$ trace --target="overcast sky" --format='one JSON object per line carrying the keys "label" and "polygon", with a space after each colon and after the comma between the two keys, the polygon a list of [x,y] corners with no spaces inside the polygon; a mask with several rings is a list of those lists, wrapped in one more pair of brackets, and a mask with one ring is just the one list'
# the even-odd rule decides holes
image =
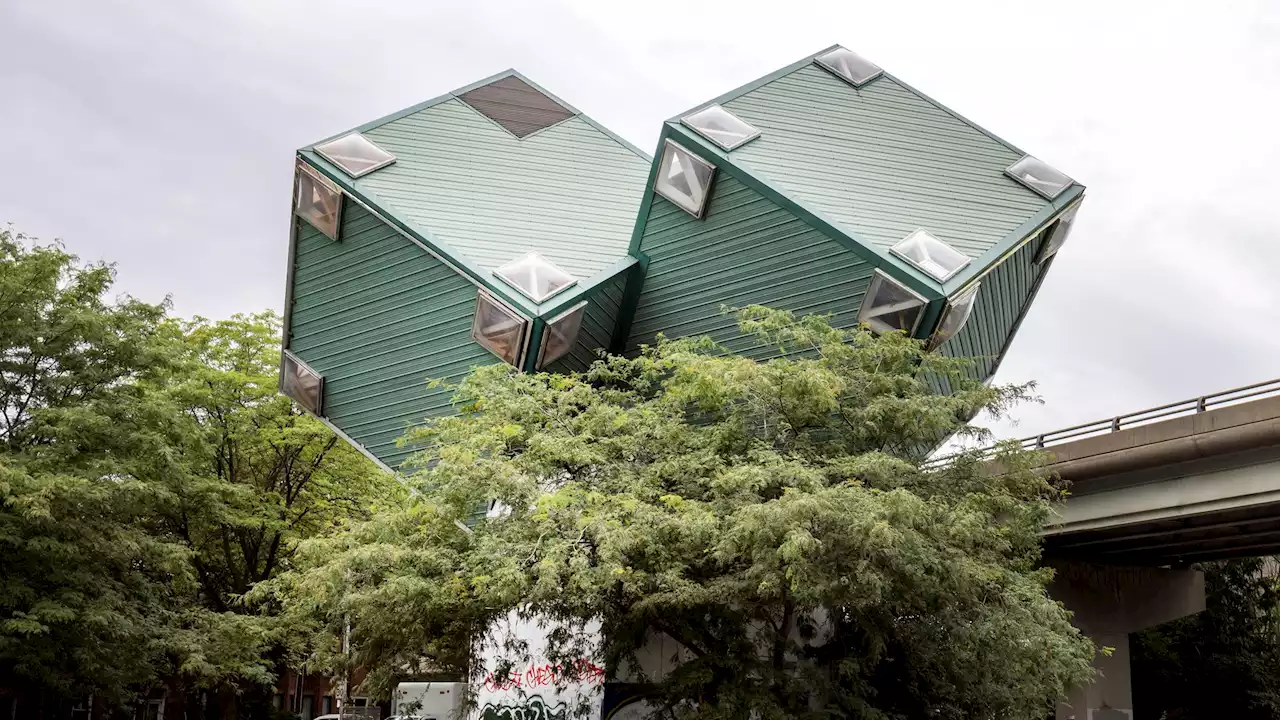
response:
{"label": "overcast sky", "polygon": [[842,43],[959,112],[1085,183],[1089,200],[1001,369],[998,381],[1038,380],[1046,405],[1021,409],[1019,426],[1001,425],[1004,434],[1029,434],[1279,376],[1280,256],[1280,2],[1115,2],[704,2],[689,0],[523,2],[404,0],[0,0],[0,220],[44,239],[60,238],[85,259],[117,262],[120,290],[154,302],[172,294],[177,313],[216,317],[282,305],[293,151],[300,146],[512,66],[644,149],[653,149],[663,119],[833,43]]}

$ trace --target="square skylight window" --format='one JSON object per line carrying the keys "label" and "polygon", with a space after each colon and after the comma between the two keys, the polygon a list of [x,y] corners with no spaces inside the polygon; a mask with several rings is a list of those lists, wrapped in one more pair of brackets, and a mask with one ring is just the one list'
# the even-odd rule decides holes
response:
{"label": "square skylight window", "polygon": [[941,282],[946,281],[970,262],[969,258],[921,228],[915,231],[892,247],[890,251],[909,262]]}
{"label": "square skylight window", "polygon": [[559,359],[569,352],[576,342],[588,303],[582,302],[569,310],[548,321],[542,336],[537,368],[542,369]]}
{"label": "square skylight window", "polygon": [[842,47],[838,47],[816,58],[816,62],[821,66],[854,86],[859,87],[879,76],[883,71],[879,66]]}
{"label": "square skylight window", "polygon": [[705,108],[682,118],[683,123],[723,149],[729,151],[759,136],[760,131],[717,104]]}
{"label": "square skylight window", "polygon": [[868,324],[877,333],[901,330],[910,335],[914,333],[927,301],[878,270],[874,274],[858,316],[859,322]]}
{"label": "square skylight window", "polygon": [[300,360],[290,352],[285,351],[282,360],[282,369],[280,381],[280,390],[303,408],[317,416],[323,416],[324,378]]}
{"label": "square skylight window", "polygon": [[1048,232],[1048,236],[1036,259],[1036,263],[1042,263],[1054,256],[1065,243],[1072,229],[1079,206],[1079,201],[1060,216]]}
{"label": "square skylight window", "polygon": [[1028,154],[1006,169],[1007,174],[1048,199],[1054,199],[1073,183],[1072,179],[1047,164]]}
{"label": "square skylight window", "polygon": [[342,193],[328,181],[304,163],[299,162],[296,167],[295,194],[295,213],[331,239],[337,240],[339,235],[339,227],[342,205]]}
{"label": "square skylight window", "polygon": [[481,291],[478,296],[472,331],[472,339],[509,364],[519,368],[522,357],[528,326],[528,320],[487,293]]}
{"label": "square skylight window", "polygon": [[357,178],[395,162],[395,157],[378,146],[358,132],[353,132],[343,136],[316,146],[315,150],[324,157],[338,166],[351,177]]}
{"label": "square skylight window", "polygon": [[712,181],[716,168],[673,141],[666,140],[655,186],[656,192],[697,218],[701,218],[704,212]]}
{"label": "square skylight window", "polygon": [[529,252],[523,257],[506,264],[496,270],[495,274],[507,283],[517,289],[536,303],[540,303],[576,283],[576,279],[536,252]]}
{"label": "square skylight window", "polygon": [[971,316],[975,304],[980,283],[976,283],[949,299],[941,320],[929,343],[929,350],[936,349],[961,331]]}

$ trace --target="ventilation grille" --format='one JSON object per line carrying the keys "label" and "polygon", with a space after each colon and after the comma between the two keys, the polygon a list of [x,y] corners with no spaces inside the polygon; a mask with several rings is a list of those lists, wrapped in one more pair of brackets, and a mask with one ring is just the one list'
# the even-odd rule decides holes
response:
{"label": "ventilation grille", "polygon": [[509,76],[459,95],[460,99],[517,137],[521,138],[573,116],[573,112],[517,77]]}

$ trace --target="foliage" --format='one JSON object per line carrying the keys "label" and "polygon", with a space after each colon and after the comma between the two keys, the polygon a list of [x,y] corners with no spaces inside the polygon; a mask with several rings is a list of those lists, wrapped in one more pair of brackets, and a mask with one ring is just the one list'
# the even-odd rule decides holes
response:
{"label": "foliage", "polygon": [[[518,374],[498,365],[479,368],[457,388],[461,412],[413,430],[407,441],[423,444],[413,499],[335,537],[304,543],[299,569],[273,584],[295,618],[318,622],[323,637],[334,637],[349,623],[354,651],[344,658],[332,642],[314,658],[330,668],[358,662],[371,670],[367,684],[384,689],[408,671],[467,673],[479,638],[512,609],[565,624],[601,621],[607,671],[615,678],[652,682],[659,703],[681,717],[1021,718],[1042,716],[1067,687],[1088,678],[1093,646],[1070,625],[1067,612],[1044,595],[1049,573],[1039,568],[1039,532],[1058,493],[1035,468],[1039,458],[1008,446],[1001,451],[1002,474],[992,475],[971,455],[934,470],[922,464],[929,449],[951,433],[982,435],[965,421],[984,407],[997,414],[1028,396],[1028,386],[987,387],[965,378],[966,363],[926,352],[905,336],[833,329],[825,320],[750,307],[739,314],[743,328],[781,351],[777,358],[757,363],[701,340],[660,341],[635,358],[606,357],[581,375]],[[660,635],[676,643],[681,662],[665,675],[642,673],[638,662]],[[570,632],[553,636],[553,662],[581,652]],[[459,524],[490,498],[502,509],[468,531]]]}
{"label": "foliage", "polygon": [[1174,720],[1206,720],[1219,718],[1264,719],[1280,717],[1280,591],[1274,571],[1275,559],[1249,558],[1205,564],[1206,611],[1131,636],[1131,667],[1135,707],[1139,718]]}

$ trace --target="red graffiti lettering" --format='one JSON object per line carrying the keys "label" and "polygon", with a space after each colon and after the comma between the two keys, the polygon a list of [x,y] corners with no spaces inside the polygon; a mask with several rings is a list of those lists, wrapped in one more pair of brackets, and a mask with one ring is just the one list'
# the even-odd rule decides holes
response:
{"label": "red graffiti lettering", "polygon": [[514,670],[499,678],[496,673],[489,673],[483,680],[484,689],[491,692],[524,688],[537,688],[575,683],[580,684],[599,685],[605,681],[605,670],[588,659],[581,658],[565,665],[548,663],[540,665],[531,665],[522,671]]}

